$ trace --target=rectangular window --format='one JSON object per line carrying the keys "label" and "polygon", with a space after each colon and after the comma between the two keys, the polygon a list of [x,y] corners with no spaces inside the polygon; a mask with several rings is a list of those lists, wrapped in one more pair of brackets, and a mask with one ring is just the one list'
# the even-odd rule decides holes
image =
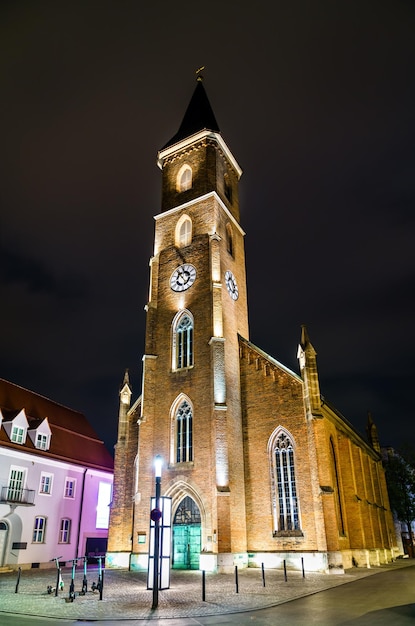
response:
{"label": "rectangular window", "polygon": [[111,483],[99,482],[98,499],[96,513],[96,528],[108,529],[109,523],[109,510],[111,499]]}
{"label": "rectangular window", "polygon": [[67,478],[65,482],[65,486],[64,497],[69,498],[74,498],[75,496],[75,491],[76,481],[75,479]]}
{"label": "rectangular window", "polygon": [[39,492],[43,494],[51,494],[52,482],[52,474],[47,474],[42,472],[40,481],[40,485]]}
{"label": "rectangular window", "polygon": [[46,518],[40,516],[35,518],[34,528],[33,533],[33,543],[44,543],[45,538]]}
{"label": "rectangular window", "polygon": [[46,434],[38,433],[36,438],[36,442],[35,447],[39,449],[46,450],[48,450],[49,437]]}
{"label": "rectangular window", "polygon": [[11,436],[11,441],[19,444],[23,444],[25,441],[25,429],[22,427],[18,426],[14,426],[12,427]]}
{"label": "rectangular window", "polygon": [[68,543],[70,542],[70,538],[71,520],[67,518],[63,518],[61,521],[60,525],[59,536],[59,543]]}
{"label": "rectangular window", "polygon": [[21,501],[23,497],[23,493],[25,481],[25,469],[15,468],[12,467],[10,471],[7,494],[7,500],[15,502]]}

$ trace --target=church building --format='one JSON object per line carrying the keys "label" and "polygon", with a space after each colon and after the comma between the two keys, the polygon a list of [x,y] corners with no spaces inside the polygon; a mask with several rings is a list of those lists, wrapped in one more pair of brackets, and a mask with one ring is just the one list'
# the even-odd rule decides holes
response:
{"label": "church building", "polygon": [[367,442],[342,415],[321,396],[315,350],[303,326],[298,347],[299,374],[288,368],[249,341],[244,239],[239,210],[238,185],[242,171],[221,133],[200,76],[177,134],[159,151],[157,162],[162,174],[161,212],[155,216],[154,253],[151,260],[141,395],[134,402],[127,372],[120,390],[118,438],[115,448],[115,470],[106,566],[147,570],[149,554],[150,500],[154,494],[154,457],[159,454],[164,462],[160,494],[171,499],[171,567],[231,573],[235,567],[281,567],[284,558],[288,567],[316,571],[340,573],[354,565],[369,567],[390,561],[398,552],[375,424],[369,419]]}

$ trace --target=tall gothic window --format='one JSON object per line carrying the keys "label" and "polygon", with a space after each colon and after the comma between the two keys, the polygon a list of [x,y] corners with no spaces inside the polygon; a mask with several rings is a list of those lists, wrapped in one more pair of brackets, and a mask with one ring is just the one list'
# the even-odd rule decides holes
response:
{"label": "tall gothic window", "polygon": [[176,461],[177,463],[193,461],[193,423],[192,408],[187,400],[183,400],[178,407],[175,414],[176,432]]}
{"label": "tall gothic window", "polygon": [[232,189],[230,181],[228,174],[225,174],[224,179],[224,189],[226,198],[231,202],[232,202]]}
{"label": "tall gothic window", "polygon": [[192,185],[192,170],[189,165],[184,165],[180,170],[178,176],[177,183],[178,191],[182,192],[191,189]]}
{"label": "tall gothic window", "polygon": [[334,443],[332,438],[330,438],[330,447],[331,451],[332,459],[333,476],[335,485],[335,499],[337,512],[339,531],[343,536],[345,533],[345,529],[343,513],[340,491],[340,485],[338,469],[336,454]]}
{"label": "tall gothic window", "polygon": [[173,324],[173,369],[177,370],[187,368],[193,366],[194,361],[193,352],[193,318],[189,312],[184,311],[177,315]]}
{"label": "tall gothic window", "polygon": [[184,247],[190,245],[192,238],[192,222],[189,216],[183,215],[178,221],[176,226],[175,237],[175,243],[177,247]]}
{"label": "tall gothic window", "polygon": [[300,529],[298,503],[295,478],[294,455],[293,445],[291,440],[288,435],[284,433],[280,433],[274,443],[273,448],[277,505],[277,519],[278,531],[291,531]]}
{"label": "tall gothic window", "polygon": [[226,226],[226,238],[227,250],[233,257],[234,255],[233,234],[231,225],[228,223]]}

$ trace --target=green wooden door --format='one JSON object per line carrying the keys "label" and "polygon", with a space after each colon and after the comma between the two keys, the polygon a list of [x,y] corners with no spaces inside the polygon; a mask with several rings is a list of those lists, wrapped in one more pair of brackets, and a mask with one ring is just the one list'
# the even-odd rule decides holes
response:
{"label": "green wooden door", "polygon": [[179,525],[173,527],[173,568],[180,569],[199,569],[199,564],[201,544],[201,525]]}

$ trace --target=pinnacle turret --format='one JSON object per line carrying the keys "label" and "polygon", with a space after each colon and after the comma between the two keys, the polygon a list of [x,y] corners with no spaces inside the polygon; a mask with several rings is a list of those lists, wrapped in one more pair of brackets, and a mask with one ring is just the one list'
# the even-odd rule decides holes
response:
{"label": "pinnacle turret", "polygon": [[300,342],[298,348],[297,357],[299,361],[301,375],[304,382],[304,395],[308,414],[310,418],[315,417],[321,417],[321,400],[317,367],[316,352],[310,341],[307,330],[305,325],[302,325]]}

